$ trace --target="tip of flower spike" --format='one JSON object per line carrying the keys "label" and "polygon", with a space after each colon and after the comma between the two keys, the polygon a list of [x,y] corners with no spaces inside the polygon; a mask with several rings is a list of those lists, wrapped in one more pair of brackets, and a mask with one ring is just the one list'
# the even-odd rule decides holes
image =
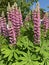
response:
{"label": "tip of flower spike", "polygon": [[46,11],[46,16],[48,16],[48,13]]}
{"label": "tip of flower spike", "polygon": [[14,6],[12,4],[12,9],[14,9]]}
{"label": "tip of flower spike", "polygon": [[17,3],[15,2],[13,6],[17,8]]}
{"label": "tip of flower spike", "polygon": [[40,7],[40,3],[38,1],[36,4],[37,7]]}
{"label": "tip of flower spike", "polygon": [[39,11],[40,9],[40,5],[38,1],[36,4],[36,11]]}
{"label": "tip of flower spike", "polygon": [[36,10],[35,9],[34,4],[33,7],[32,11]]}
{"label": "tip of flower spike", "polygon": [[5,15],[4,16],[4,11],[2,11],[2,14],[0,15],[4,17]]}
{"label": "tip of flower spike", "polygon": [[14,9],[14,8],[13,4],[11,8]]}
{"label": "tip of flower spike", "polygon": [[20,13],[21,11],[20,6],[19,8]]}
{"label": "tip of flower spike", "polygon": [[10,3],[8,1],[7,11],[10,11],[11,10]]}

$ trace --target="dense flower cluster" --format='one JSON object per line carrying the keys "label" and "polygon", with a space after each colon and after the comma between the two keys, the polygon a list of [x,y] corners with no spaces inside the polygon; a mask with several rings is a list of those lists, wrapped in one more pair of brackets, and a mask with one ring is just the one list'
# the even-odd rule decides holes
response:
{"label": "dense flower cluster", "polygon": [[23,25],[22,20],[22,16],[20,8],[18,10],[17,5],[15,2],[14,5],[13,4],[11,8],[9,3],[8,2],[7,12],[8,24],[6,24],[6,18],[3,16],[0,17],[0,22],[1,22],[0,26],[1,24],[0,29],[0,34],[2,32],[5,37],[8,36],[9,36],[10,43],[11,43],[15,44],[16,42],[17,37],[20,35],[20,27]]}
{"label": "dense flower cluster", "polygon": [[34,27],[34,43],[37,44],[35,43],[40,43],[40,12],[39,3],[37,3],[37,4],[36,11],[35,9],[32,13],[33,15]]}
{"label": "dense flower cluster", "polygon": [[[17,4],[15,2],[14,5],[12,7],[10,7],[8,12],[8,22],[10,23],[11,22],[11,25],[9,24],[11,26],[9,29],[11,32],[9,33],[11,38],[10,38],[10,41],[13,41],[11,40],[14,37],[14,39],[13,40],[15,41],[13,43],[16,42],[16,39],[15,38],[17,38],[20,35],[20,27],[21,27],[21,25],[23,25],[23,23],[22,23],[22,14],[21,14],[21,11],[20,8],[19,9],[17,8]],[[13,34],[14,36],[12,37],[12,35],[11,34]],[[10,28],[12,28],[10,29]],[[12,42],[11,42],[12,43]]]}

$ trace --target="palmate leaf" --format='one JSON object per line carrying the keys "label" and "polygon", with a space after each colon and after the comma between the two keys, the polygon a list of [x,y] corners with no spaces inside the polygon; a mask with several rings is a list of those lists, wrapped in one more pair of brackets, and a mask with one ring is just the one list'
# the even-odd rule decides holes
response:
{"label": "palmate leaf", "polygon": [[12,64],[11,60],[8,65],[12,65]]}
{"label": "palmate leaf", "polygon": [[16,52],[14,52],[14,58],[17,59],[18,59],[18,54],[17,56]]}
{"label": "palmate leaf", "polygon": [[2,56],[0,54],[0,62],[2,60]]}
{"label": "palmate leaf", "polygon": [[1,62],[0,60],[0,65],[5,65],[2,60]]}
{"label": "palmate leaf", "polygon": [[26,48],[30,50],[31,50],[31,47],[33,50],[34,46],[33,43],[29,40],[27,36],[22,36],[21,38],[20,36],[18,43],[17,41],[17,46],[19,46],[21,48],[26,49]]}
{"label": "palmate leaf", "polygon": [[7,44],[9,42],[3,37],[5,36],[1,36],[0,34],[0,44]]}
{"label": "palmate leaf", "polygon": [[11,65],[21,65],[21,63],[20,62],[16,62]]}
{"label": "palmate leaf", "polygon": [[26,53],[17,49],[16,48],[15,52],[20,55],[20,54],[24,56],[26,56]]}
{"label": "palmate leaf", "polygon": [[8,57],[11,53],[11,50],[7,49],[3,49],[5,50],[1,49],[3,50],[2,53],[3,55],[4,53],[4,58]]}
{"label": "palmate leaf", "polygon": [[[17,44],[21,46],[22,45],[25,47],[28,47],[28,40],[27,36],[22,37],[20,39],[20,43],[17,43]],[[21,45],[20,45],[20,44],[21,44]]]}
{"label": "palmate leaf", "polygon": [[13,55],[13,51],[8,48],[6,48],[8,49],[5,48],[1,49],[3,56],[4,54],[3,58],[7,58],[8,56],[8,61],[10,61]]}
{"label": "palmate leaf", "polygon": [[12,59],[13,55],[12,51],[11,53],[8,57],[8,61],[10,61]]}
{"label": "palmate leaf", "polygon": [[44,65],[44,61],[40,63],[38,64],[40,65]]}
{"label": "palmate leaf", "polygon": [[35,52],[39,52],[40,51],[40,47],[39,46],[35,46],[35,48],[34,46]]}
{"label": "palmate leaf", "polygon": [[45,44],[41,47],[40,51],[40,55],[41,54],[44,56],[42,57],[47,57],[45,58],[49,57],[49,55],[48,48],[46,44]]}
{"label": "palmate leaf", "polygon": [[[31,59],[32,55],[31,57],[31,54],[29,50],[26,54],[25,52],[25,55],[19,57],[19,60],[21,60],[20,64],[21,63],[23,65],[27,65],[29,62],[30,65],[34,64],[32,63],[33,61]],[[22,52],[22,54],[23,54],[23,53]]]}
{"label": "palmate leaf", "polygon": [[49,59],[45,60],[47,61],[47,65],[49,65]]}
{"label": "palmate leaf", "polygon": [[21,61],[20,64],[22,65],[26,65],[27,63],[27,61]]}
{"label": "palmate leaf", "polygon": [[33,65],[39,65],[41,64],[37,61],[33,62]]}
{"label": "palmate leaf", "polygon": [[34,61],[38,61],[40,58],[40,56],[38,56],[35,54],[33,54],[31,58],[33,62]]}

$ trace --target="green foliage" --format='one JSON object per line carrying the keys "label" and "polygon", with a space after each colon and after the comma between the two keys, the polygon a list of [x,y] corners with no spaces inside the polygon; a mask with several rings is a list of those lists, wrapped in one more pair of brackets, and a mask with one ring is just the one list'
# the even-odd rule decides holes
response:
{"label": "green foliage", "polygon": [[[28,38],[25,36],[24,37],[21,37],[21,39],[19,38],[19,41],[17,42],[17,45],[14,46],[9,46],[10,45],[1,48],[1,54],[0,54],[0,59],[1,61],[0,61],[2,64],[6,64],[6,65],[17,65],[18,64],[18,65],[21,64],[21,65],[29,65],[29,64],[32,65],[32,64],[34,65],[37,64],[37,65],[44,65],[45,64],[46,65],[47,62],[47,65],[48,65],[48,61],[49,61],[49,43],[48,43],[49,41],[48,40],[46,45],[46,40],[42,40],[45,41],[43,43],[41,41],[42,45],[41,46],[35,46],[35,45],[34,46],[32,42],[28,40]],[[23,42],[24,41],[24,42]],[[3,61],[3,62],[2,62]]]}
{"label": "green foliage", "polygon": [[[7,38],[6,38],[2,36],[0,36],[0,46],[1,44],[0,49],[0,64],[3,65],[49,65],[49,30],[48,30],[46,35],[48,36],[45,38],[44,39],[43,32],[43,28],[41,25],[41,34],[42,32],[41,39],[41,44],[39,45],[34,45],[33,42],[33,35],[34,35],[33,31],[33,27],[32,22],[26,22],[25,24],[26,24],[24,27],[22,27],[20,32],[21,34],[18,38],[16,45],[11,46],[13,45],[11,44],[12,45],[7,44],[9,43]],[[28,24],[29,23],[29,26]],[[28,25],[28,28],[27,26]],[[26,29],[26,27],[27,27],[27,28]],[[5,42],[2,42],[3,41]]]}
{"label": "green foliage", "polygon": [[3,44],[7,44],[8,42],[6,38],[4,36],[0,35],[0,45]]}
{"label": "green foliage", "polygon": [[0,0],[0,14],[1,12],[1,11],[5,11],[5,15],[6,14],[8,2],[10,2],[10,5],[13,5],[15,1],[18,5],[18,7],[22,8],[21,9],[21,11],[22,13],[24,19],[25,17],[29,12],[30,10],[30,7],[33,3],[39,1],[37,0],[29,0],[31,1],[27,0],[29,1],[27,3],[26,0]]}

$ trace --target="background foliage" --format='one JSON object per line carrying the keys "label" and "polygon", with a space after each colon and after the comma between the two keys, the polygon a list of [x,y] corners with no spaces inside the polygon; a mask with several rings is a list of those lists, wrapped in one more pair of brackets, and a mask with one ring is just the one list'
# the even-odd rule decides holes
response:
{"label": "background foliage", "polygon": [[20,7],[22,12],[23,18],[25,18],[25,17],[28,13],[30,10],[30,6],[34,4],[32,3],[39,1],[37,0],[0,0],[0,13],[3,11],[5,11],[6,14],[8,2],[10,2],[11,6],[14,2],[17,2],[18,6]]}

